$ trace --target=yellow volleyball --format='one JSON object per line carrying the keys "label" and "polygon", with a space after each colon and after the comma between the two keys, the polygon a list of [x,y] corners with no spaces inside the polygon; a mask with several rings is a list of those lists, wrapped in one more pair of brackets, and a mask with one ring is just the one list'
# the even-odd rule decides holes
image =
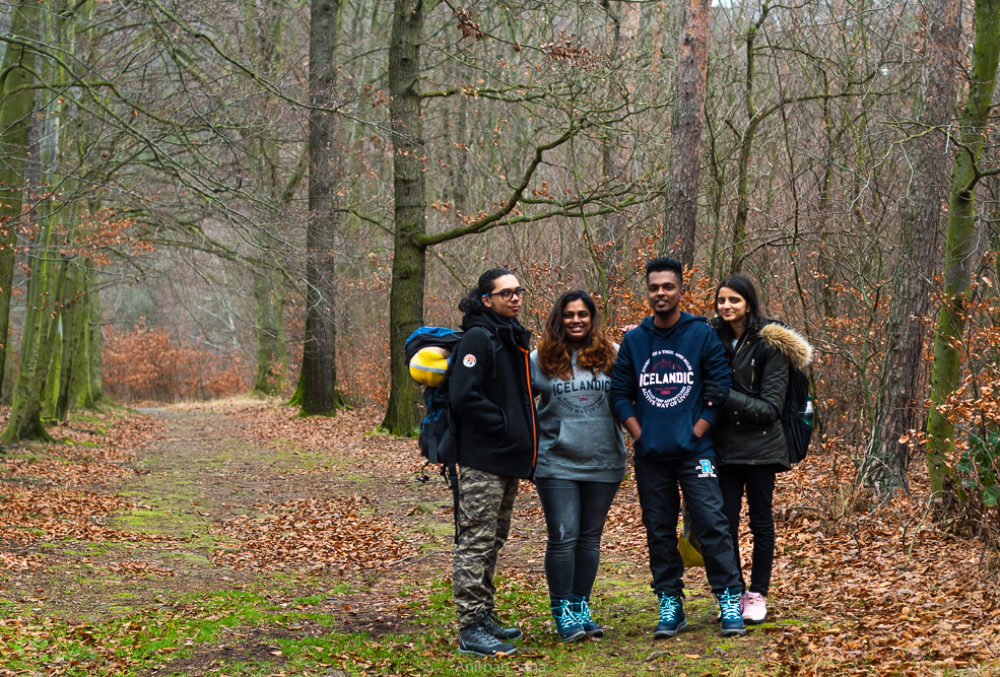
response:
{"label": "yellow volleyball", "polygon": [[409,371],[412,378],[422,385],[433,387],[439,385],[444,378],[448,365],[449,351],[443,348],[431,346],[423,348],[416,352],[409,362]]}

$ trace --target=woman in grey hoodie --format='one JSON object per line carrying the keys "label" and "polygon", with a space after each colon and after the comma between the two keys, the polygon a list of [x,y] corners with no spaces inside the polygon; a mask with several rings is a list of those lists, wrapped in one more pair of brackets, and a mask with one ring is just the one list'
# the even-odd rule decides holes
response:
{"label": "woman in grey hoodie", "polygon": [[553,306],[537,348],[530,356],[532,389],[540,396],[537,413],[540,436],[534,479],[545,515],[548,535],[545,562],[552,611],[559,636],[567,642],[604,635],[602,627],[591,619],[589,600],[598,568],[601,537],[608,511],[625,472],[626,452],[621,429],[614,419],[609,399],[611,369],[618,349],[604,333],[594,300],[583,290],[564,293]]}

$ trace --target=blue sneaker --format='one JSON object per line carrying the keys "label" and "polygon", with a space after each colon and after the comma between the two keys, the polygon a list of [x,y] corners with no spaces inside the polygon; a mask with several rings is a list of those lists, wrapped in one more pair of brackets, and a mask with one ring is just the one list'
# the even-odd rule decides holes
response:
{"label": "blue sneaker", "polygon": [[586,631],[577,618],[570,609],[569,602],[566,598],[552,601],[551,608],[556,625],[557,632],[562,639],[567,642],[578,641],[587,637]]}
{"label": "blue sneaker", "polygon": [[570,599],[570,609],[584,629],[588,637],[595,638],[600,638],[604,636],[604,631],[602,627],[592,619],[589,607],[588,599],[585,597],[575,597]]}
{"label": "blue sneaker", "polygon": [[520,629],[516,627],[503,627],[495,613],[491,611],[484,616],[480,627],[501,641],[508,641],[522,638],[522,633]]}
{"label": "blue sneaker", "polygon": [[508,656],[516,653],[516,647],[511,644],[501,641],[488,632],[481,626],[461,630],[459,638],[459,653],[465,655],[492,656]]}
{"label": "blue sneaker", "polygon": [[654,639],[673,637],[686,628],[687,624],[680,596],[675,596],[664,593],[659,593],[659,621],[653,634]]}
{"label": "blue sneaker", "polygon": [[720,611],[720,621],[723,636],[746,635],[746,627],[742,617],[741,600],[741,587],[733,587],[718,595],[717,595]]}

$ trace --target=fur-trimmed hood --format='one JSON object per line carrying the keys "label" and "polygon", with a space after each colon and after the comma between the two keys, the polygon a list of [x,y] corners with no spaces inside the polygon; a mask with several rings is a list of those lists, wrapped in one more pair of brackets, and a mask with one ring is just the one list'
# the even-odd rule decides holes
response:
{"label": "fur-trimmed hood", "polygon": [[811,363],[813,354],[813,348],[802,334],[782,323],[771,321],[760,329],[760,336],[763,343],[779,350],[785,354],[791,364],[798,369],[803,369]]}

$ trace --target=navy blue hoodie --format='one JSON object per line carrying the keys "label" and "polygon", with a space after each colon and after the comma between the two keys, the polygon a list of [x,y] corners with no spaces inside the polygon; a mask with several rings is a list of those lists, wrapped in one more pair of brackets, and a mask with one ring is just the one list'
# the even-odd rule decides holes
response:
{"label": "navy blue hoodie", "polygon": [[678,321],[667,330],[654,327],[653,317],[646,317],[638,327],[625,334],[613,369],[610,395],[613,412],[620,423],[635,415],[641,427],[640,438],[634,442],[637,457],[666,460],[715,456],[710,433],[698,439],[693,432],[693,425],[700,417],[714,424],[718,414],[717,407],[708,407],[702,398],[703,382],[708,379],[716,381],[725,389],[731,386],[729,362],[722,342],[704,318],[682,312]]}

